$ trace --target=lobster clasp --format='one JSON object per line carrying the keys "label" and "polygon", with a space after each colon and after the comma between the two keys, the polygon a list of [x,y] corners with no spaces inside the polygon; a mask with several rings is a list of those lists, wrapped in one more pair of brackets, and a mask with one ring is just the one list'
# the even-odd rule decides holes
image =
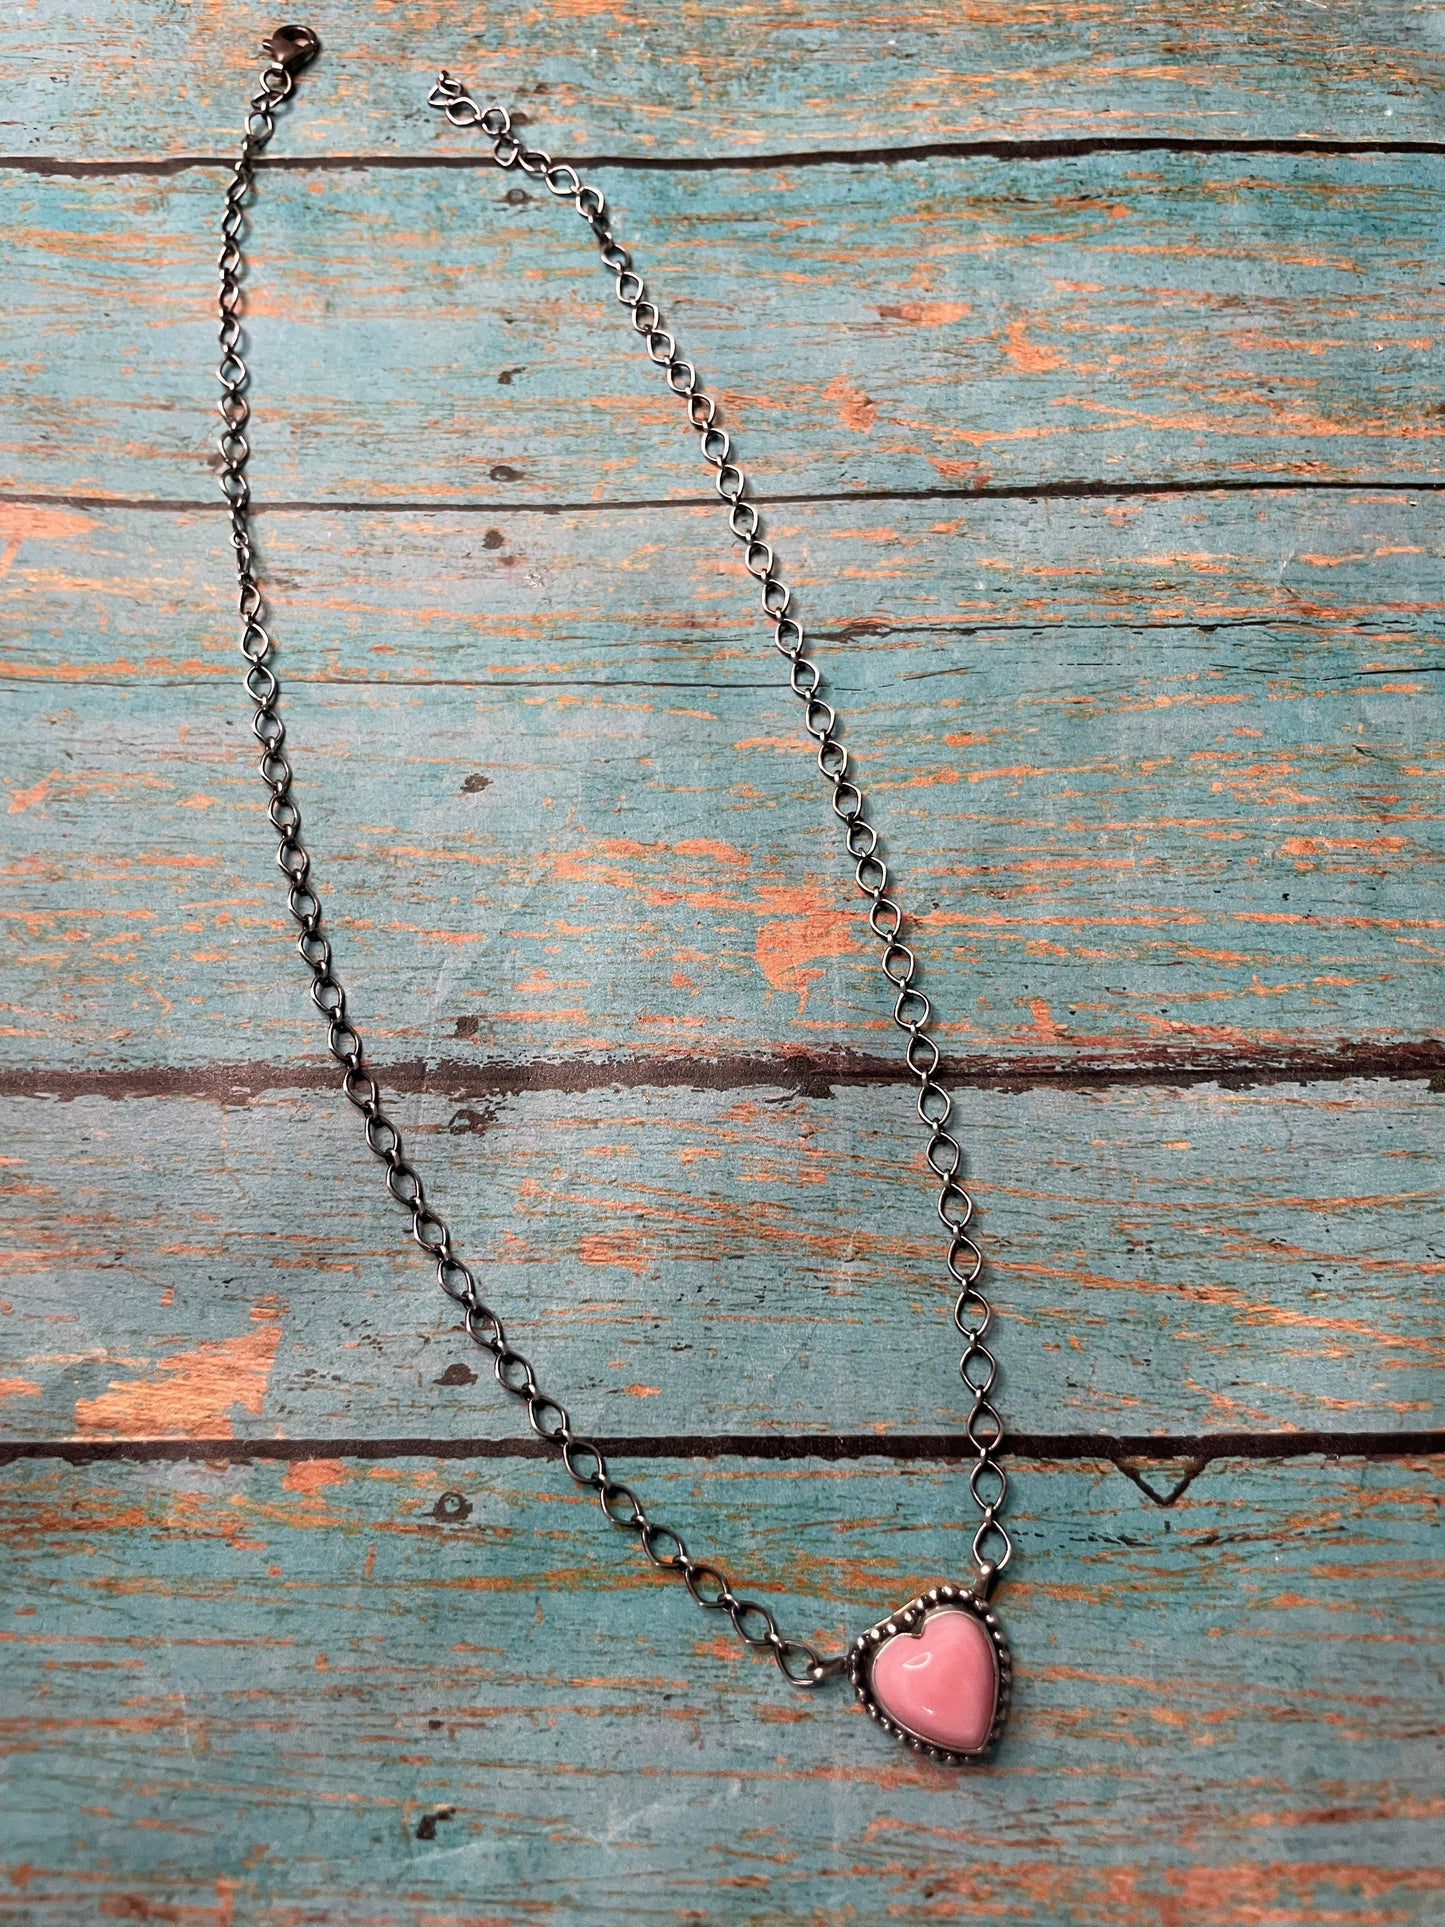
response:
{"label": "lobster clasp", "polygon": [[289,24],[277,28],[262,44],[264,50],[286,74],[295,76],[315,59],[321,50],[321,43],[316,33],[306,26]]}

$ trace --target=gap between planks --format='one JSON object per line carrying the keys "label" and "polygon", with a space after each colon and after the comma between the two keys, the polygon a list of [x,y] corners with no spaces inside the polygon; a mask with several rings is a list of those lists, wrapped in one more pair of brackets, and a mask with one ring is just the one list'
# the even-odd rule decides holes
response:
{"label": "gap between planks", "polygon": [[[422,1458],[452,1460],[552,1459],[556,1448],[537,1438],[372,1437],[247,1438],[133,1438],[0,1441],[0,1466],[23,1460],[57,1460],[74,1465],[119,1461],[226,1462]],[[1445,1454],[1445,1429],[1395,1432],[1225,1432],[1190,1436],[1009,1433],[1001,1453],[1006,1458],[1062,1461],[1098,1460],[1128,1468],[1132,1462],[1187,1462],[1199,1468],[1220,1459],[1283,1460],[1312,1456],[1389,1461]],[[591,1440],[608,1459],[739,1458],[778,1461],[817,1459],[834,1462],[874,1458],[908,1461],[965,1462],[977,1456],[965,1435],[961,1432],[882,1436],[834,1433],[598,1435]]]}
{"label": "gap between planks", "polygon": [[[787,150],[751,154],[675,157],[597,153],[569,154],[568,161],[576,169],[660,172],[721,172],[833,166],[891,166],[935,159],[992,159],[1025,163],[1106,153],[1231,155],[1270,154],[1330,157],[1445,154],[1445,140],[1288,137],[1233,137],[1140,135],[934,141],[887,147]],[[193,154],[85,162],[57,156],[0,155],[0,169],[54,177],[168,176],[194,170],[230,170],[234,156]],[[488,150],[463,153],[257,156],[256,171],[419,171],[488,169],[498,165]],[[519,129],[533,124],[528,116],[516,114],[512,124]]]}
{"label": "gap between planks", "polygon": [[[461,1097],[507,1096],[540,1091],[576,1093],[604,1089],[687,1088],[720,1092],[768,1086],[802,1096],[827,1096],[838,1086],[909,1086],[905,1069],[894,1060],[849,1053],[786,1053],[779,1055],[632,1058],[509,1064],[410,1059],[370,1067],[382,1087],[398,1092],[441,1091]],[[1162,1054],[1151,1062],[1093,1066],[1040,1059],[1009,1061],[958,1056],[945,1062],[953,1086],[1017,1092],[1038,1088],[1094,1090],[1120,1086],[1187,1086],[1206,1082],[1238,1090],[1280,1083],[1325,1083],[1357,1079],[1428,1083],[1445,1089],[1445,1041],[1428,1039],[1380,1046],[1365,1045],[1276,1056],[1238,1051]],[[0,1097],[19,1099],[190,1097],[240,1105],[271,1089],[332,1089],[338,1077],[328,1059],[295,1064],[259,1062],[183,1067],[165,1066],[74,1070],[15,1068],[0,1070]]]}

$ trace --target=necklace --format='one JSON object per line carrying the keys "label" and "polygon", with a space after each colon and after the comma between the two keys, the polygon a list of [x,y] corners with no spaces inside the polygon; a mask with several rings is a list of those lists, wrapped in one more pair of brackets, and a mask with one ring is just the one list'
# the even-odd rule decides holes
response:
{"label": "necklace", "polygon": [[879,846],[817,664],[811,657],[728,435],[692,364],[682,358],[628,252],[612,235],[603,195],[568,166],[519,141],[504,108],[479,109],[461,83],[443,71],[428,98],[455,128],[480,128],[498,165],[540,180],[585,221],[648,357],[683,403],[761,603],[803,714],[881,957],[917,1098],[956,1297],[952,1317],[965,1342],[959,1372],[972,1400],[964,1432],[973,1455],[967,1479],[981,1518],[972,1539],[973,1581],[936,1585],[860,1633],[845,1652],[827,1655],[781,1631],[771,1607],[737,1593],[721,1567],[692,1555],[678,1532],[648,1516],[636,1492],[613,1476],[600,1446],[576,1431],[563,1404],[539,1387],[531,1363],[509,1343],[501,1319],[485,1302],[385,1109],[335,970],[287,758],[280,692],[251,531],[248,371],[241,354],[242,246],[256,157],[275,133],[275,115],[321,47],[306,27],[284,26],[263,45],[270,57],[250,106],[224,203],[219,271],[220,486],[229,506],[247,693],[289,907],[345,1097],[362,1115],[367,1146],[384,1166],[387,1190],[409,1216],[411,1236],[432,1263],[441,1289],[460,1307],[469,1337],[491,1357],[497,1383],[525,1405],[531,1430],[556,1450],[573,1481],[592,1490],[609,1524],[633,1534],[654,1568],[678,1576],[699,1607],[726,1614],[744,1646],[771,1655],[789,1685],[809,1691],[846,1672],[864,1708],[883,1730],[931,1759],[958,1766],[982,1760],[1001,1732],[1009,1710],[1010,1652],[989,1598],[1013,1551],[1000,1517],[1008,1483],[999,1459],[1004,1427],[991,1398],[997,1366],[985,1342],[993,1314],[979,1283],[983,1257],[968,1232],[974,1206],[961,1181],[962,1149],[948,1128],[953,1102],[938,1078],[940,1053],[928,1030],[932,1016]]}

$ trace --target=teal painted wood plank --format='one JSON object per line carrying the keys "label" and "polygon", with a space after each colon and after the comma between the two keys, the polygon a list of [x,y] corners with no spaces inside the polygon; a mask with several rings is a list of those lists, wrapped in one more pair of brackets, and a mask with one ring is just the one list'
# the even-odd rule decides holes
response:
{"label": "teal painted wood plank", "polygon": [[[445,1085],[397,1099],[410,1144],[489,1300],[581,1425],[618,1435],[959,1429],[966,1416],[935,1217],[907,1092],[842,1086],[820,1099],[777,1088],[624,1090],[485,1097]],[[958,1113],[999,1319],[1003,1407],[1017,1430],[1098,1434],[1430,1428],[1440,1376],[1441,1194],[1435,1156],[1440,1100],[1423,1085],[1348,1082],[1300,1088],[965,1092]],[[510,1437],[525,1429],[389,1207],[348,1108],[328,1093],[280,1087],[246,1098],[10,1101],[0,1212],[0,1414],[8,1437]]]}
{"label": "teal painted wood plank", "polygon": [[[377,7],[366,0],[332,0],[314,17],[326,38],[326,59],[309,73],[293,139],[304,152],[426,154],[438,144],[435,120],[422,105],[431,69],[447,64],[528,115],[559,151],[731,154],[942,139],[1064,135],[1345,136],[1379,139],[1438,136],[1442,64],[1438,9],[1400,0],[1343,0],[1327,9],[1223,8],[1189,0],[1164,12],[1139,0],[1027,8],[848,0],[822,8],[773,3],[739,9],[573,4],[509,13],[471,1],[438,9]],[[0,28],[0,90],[11,104],[3,146],[14,152],[104,157],[218,151],[227,146],[275,12],[255,3],[204,11],[129,0],[103,6],[51,3],[12,10]]]}
{"label": "teal painted wood plank", "polygon": [[[1248,494],[776,505],[764,510],[800,614],[830,673],[853,695],[893,684],[952,719],[979,706],[1005,754],[1013,747],[992,722],[998,683],[1024,689],[1038,736],[1069,729],[1080,710],[1112,736],[1142,712],[1166,733],[1181,710],[1241,708],[1246,690],[1263,687],[1276,705],[1319,700],[1341,683],[1387,684],[1398,671],[1419,686],[1383,695],[1429,696],[1445,609],[1445,542],[1433,496],[1364,490],[1314,493],[1284,488]],[[289,677],[311,683],[426,684],[564,692],[601,686],[714,687],[771,694],[780,670],[720,505],[471,514],[444,507],[393,512],[264,510],[256,527]],[[238,657],[220,496],[206,513],[0,502],[0,677],[65,686],[234,684]]]}
{"label": "teal painted wood plank", "polygon": [[[1394,1043],[1438,1034],[1440,533],[1429,499],[1273,494],[1137,501],[787,506],[775,523],[887,841],[949,1048],[963,1062],[1143,1068]],[[897,1043],[828,805],[745,577],[715,509],[565,515],[267,515],[261,525],[300,784],[348,981],[381,1056],[488,1062],[846,1048],[888,1055]],[[221,518],[45,508],[5,510],[10,571],[0,590],[4,642],[9,954],[1,1046],[9,1064],[74,1067],[313,1059],[321,1041],[289,937],[238,679]]]}
{"label": "teal painted wood plank", "polygon": [[[1442,473],[1432,350],[1445,322],[1436,264],[1445,161],[1433,156],[1227,156],[1103,154],[1019,164],[985,160],[690,173],[602,170],[597,177],[683,345],[718,393],[762,492],[1247,478],[1423,481]],[[259,495],[314,500],[594,501],[702,494],[708,480],[676,399],[640,353],[576,216],[493,172],[353,169],[269,174],[254,236],[255,482]],[[0,485],[10,489],[192,498],[212,492],[215,233],[220,174],[196,168],[171,177],[74,179],[8,175],[0,185],[13,291],[0,338],[8,394],[0,432]]]}
{"label": "teal painted wood plank", "polygon": [[[741,1657],[676,1587],[637,1571],[628,1548],[537,1464],[333,1463],[294,1466],[12,1467],[7,1475],[6,1861],[26,1927],[64,1927],[101,1918],[332,1923],[711,1923],[787,1927],[980,1916],[1028,1927],[1255,1927],[1262,1917],[1307,1927],[1433,1927],[1441,1908],[1438,1466],[1312,1462],[1211,1468],[1166,1510],[1104,1467],[1017,1467],[1018,1574],[1000,1598],[1018,1663],[1014,1724],[993,1769],[961,1779],[891,1747],[837,1690],[817,1699],[790,1695],[765,1662]],[[839,1638],[964,1557],[964,1481],[932,1468],[682,1464],[636,1468],[648,1499],[784,1610],[788,1625]]]}

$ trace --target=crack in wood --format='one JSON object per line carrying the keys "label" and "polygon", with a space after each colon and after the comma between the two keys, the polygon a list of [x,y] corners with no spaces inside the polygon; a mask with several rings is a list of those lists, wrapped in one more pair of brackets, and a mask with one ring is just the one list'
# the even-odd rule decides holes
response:
{"label": "crack in wood", "polygon": [[1164,1508],[1171,1507],[1195,1481],[1211,1461],[1204,1456],[1191,1456],[1178,1460],[1166,1460],[1172,1474],[1183,1468],[1172,1484],[1162,1491],[1145,1475],[1144,1466],[1155,1462],[1144,1460],[1135,1455],[1117,1457],[1113,1462],[1148,1499]]}
{"label": "crack in wood", "polygon": [[[761,507],[901,502],[1079,500],[1235,494],[1302,495],[1326,493],[1429,495],[1445,492],[1445,481],[1322,477],[1219,477],[1171,480],[1087,479],[951,486],[853,488],[844,490],[768,491],[758,488],[752,498]],[[374,498],[254,500],[252,515],[280,514],[449,516],[547,516],[716,509],[716,498],[700,495],[548,501],[472,495],[452,499]],[[227,513],[224,502],[216,498],[140,497],[69,491],[0,491],[0,506],[59,507],[98,512]]]}

